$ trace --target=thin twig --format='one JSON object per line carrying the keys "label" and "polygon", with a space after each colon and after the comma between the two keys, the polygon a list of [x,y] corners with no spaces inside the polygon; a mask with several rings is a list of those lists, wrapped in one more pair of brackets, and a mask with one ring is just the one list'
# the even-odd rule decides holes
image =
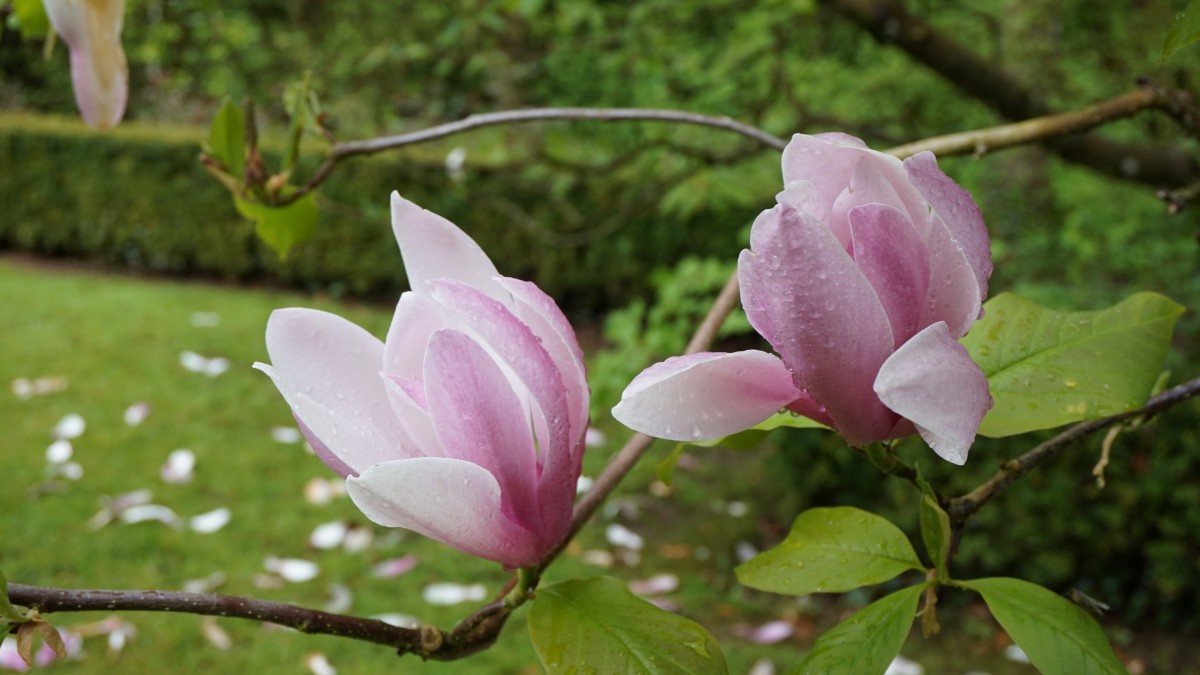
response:
{"label": "thin twig", "polygon": [[983,505],[1008,489],[1013,483],[1038,465],[1091,434],[1097,431],[1132,418],[1155,414],[1200,394],[1200,376],[1152,397],[1142,408],[1075,425],[1063,432],[1014,459],[1004,463],[999,471],[983,484],[968,494],[950,500],[947,510],[954,525],[961,525],[974,516]]}
{"label": "thin twig", "polygon": [[535,108],[476,114],[460,120],[408,133],[335,144],[328,153],[325,160],[306,184],[276,205],[282,206],[312,191],[322,183],[342,160],[356,156],[362,156],[448,137],[484,127],[541,121],[583,120],[604,121],[654,121],[703,126],[734,132],[752,139],[766,147],[782,150],[788,142],[758,128],[724,116],[718,117],[683,111],[661,109],[564,107],[560,108]]}
{"label": "thin twig", "polygon": [[1192,135],[1196,135],[1200,126],[1200,116],[1184,92],[1146,85],[1124,94],[1076,111],[1039,117],[1015,123],[990,128],[934,137],[893,148],[885,152],[903,158],[928,150],[940,156],[968,154],[979,156],[992,151],[1056,137],[1083,132],[1115,120],[1126,118],[1147,109],[1160,109],[1174,117]]}

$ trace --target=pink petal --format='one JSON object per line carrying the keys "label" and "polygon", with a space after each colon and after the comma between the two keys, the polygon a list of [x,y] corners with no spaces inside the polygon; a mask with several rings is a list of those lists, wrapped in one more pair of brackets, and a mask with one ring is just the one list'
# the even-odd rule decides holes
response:
{"label": "pink petal", "polygon": [[981,212],[968,192],[943,173],[938,166],[933,153],[926,151],[913,156],[904,161],[904,166],[912,183],[926,199],[949,231],[950,237],[963,252],[974,273],[982,298],[986,298],[992,267],[989,236]]}
{"label": "pink petal", "polygon": [[548,537],[564,535],[569,526],[577,476],[580,471],[584,430],[580,428],[577,436],[568,436],[571,430],[564,376],[532,330],[503,305],[473,288],[451,281],[430,282],[434,299],[470,323],[469,332],[477,336],[479,342],[495,355],[497,361],[510,369],[513,377],[537,405],[532,410],[532,425],[537,438],[542,471],[538,484],[538,501],[541,506],[543,534]]}
{"label": "pink petal", "polygon": [[688,441],[722,437],[748,428],[766,419],[800,395],[783,363],[776,356],[760,351],[744,351],[733,353],[702,353],[670,358],[643,371],[624,390],[621,401],[613,410],[613,417],[630,428],[661,438]]}
{"label": "pink petal", "polygon": [[447,458],[417,458],[378,464],[347,481],[348,492],[355,503],[370,520],[386,527],[403,527],[447,544],[469,554],[517,567],[532,565],[544,551],[533,534],[502,515],[500,487],[494,476],[485,469],[473,463]]}
{"label": "pink petal", "polygon": [[402,294],[395,311],[385,342],[382,369],[389,375],[407,378],[419,378],[422,374],[425,350],[433,331],[447,327],[450,319],[442,308],[426,295],[409,292]]}
{"label": "pink petal", "polygon": [[73,87],[77,104],[86,123],[93,128],[102,130],[117,126],[124,112],[128,91],[128,68],[120,40],[125,2],[121,0],[98,0],[83,2],[76,0],[45,0],[44,5],[50,22],[69,46]]}
{"label": "pink petal", "polygon": [[495,281],[512,295],[511,312],[522,322],[528,326],[549,354],[563,381],[568,399],[567,403],[570,416],[569,438],[577,438],[584,432],[588,419],[589,390],[584,365],[583,354],[573,329],[555,302],[531,282],[500,276]]}
{"label": "pink petal", "polygon": [[490,295],[499,296],[499,290],[491,280],[499,274],[491,261],[474,240],[448,220],[416,205],[393,192],[391,196],[392,224],[401,252],[410,287],[417,293],[425,293],[430,279],[450,278],[481,289]]}
{"label": "pink petal", "polygon": [[982,296],[974,271],[961,247],[954,241],[948,228],[935,217],[926,242],[930,267],[930,283],[920,324],[927,326],[940,321],[947,323],[951,336],[957,339],[965,335],[975,320],[982,316]]}
{"label": "pink petal", "polygon": [[392,408],[408,436],[414,443],[423,456],[444,456],[443,450],[433,426],[433,421],[428,411],[423,382],[407,381],[383,374],[384,383]]}
{"label": "pink petal", "polygon": [[926,328],[898,349],[884,364],[875,383],[875,390],[884,404],[914,424],[922,437],[939,456],[955,464],[963,465],[982,419],[992,404],[986,377],[961,345],[952,338],[945,323],[939,322]]}
{"label": "pink petal", "polygon": [[754,328],[773,345],[792,374],[795,385],[824,407],[839,432],[854,446],[882,439],[895,423],[895,416],[880,403],[871,388],[879,367],[895,347],[887,315],[874,289],[832,233],[814,217],[780,205],[758,216],[751,231],[751,250],[742,251],[739,261],[742,303]]}
{"label": "pink petal", "polygon": [[433,333],[427,353],[425,375],[430,414],[446,457],[463,460],[481,466],[493,475],[500,486],[502,509],[506,515],[534,531],[540,531],[540,516],[536,495],[536,452],[528,417],[505,375],[484,349],[467,335],[448,329]]}
{"label": "pink petal", "polygon": [[273,311],[267,325],[266,340],[272,365],[254,364],[270,376],[291,407],[304,432],[326,448],[330,454],[354,472],[360,472],[378,462],[418,455],[419,451],[404,432],[393,411],[379,375],[383,357],[383,343],[358,326],[335,315],[315,310],[292,308]]}
{"label": "pink petal", "polygon": [[856,264],[874,289],[889,318],[896,347],[904,343],[918,331],[929,284],[929,259],[926,247],[907,216],[894,208],[880,204],[868,204],[856,208],[849,213],[850,228],[853,234],[853,251]]}

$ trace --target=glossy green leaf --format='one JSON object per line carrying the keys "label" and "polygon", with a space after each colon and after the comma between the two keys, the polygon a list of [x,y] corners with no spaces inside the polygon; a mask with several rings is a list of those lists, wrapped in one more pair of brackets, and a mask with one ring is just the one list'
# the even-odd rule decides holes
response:
{"label": "glossy green leaf", "polygon": [[243,177],[245,162],[245,130],[242,110],[230,101],[225,101],[214,117],[209,130],[208,147],[212,155],[223,163],[231,175],[239,179]]}
{"label": "glossy green leaf", "polygon": [[539,589],[528,619],[531,640],[548,673],[554,675],[560,673],[699,674],[723,674],[728,672],[720,647],[711,634],[695,622],[661,609],[631,593],[620,581],[607,577],[568,581]]}
{"label": "glossy green leaf", "polygon": [[1125,675],[1127,671],[1111,647],[1099,624],[1087,613],[1070,601],[1039,585],[1013,578],[985,578],[959,584],[980,593],[994,616],[1016,644],[1022,648],[1039,671],[1045,675]]}
{"label": "glossy green leaf", "polygon": [[38,38],[47,35],[51,30],[49,20],[44,8],[43,0],[12,0],[12,14],[10,20],[10,28],[14,27],[19,30],[22,39]]}
{"label": "glossy green leaf", "polygon": [[985,316],[962,341],[988,378],[995,404],[984,419],[978,433],[991,437],[1001,437],[1110,415],[1142,406],[1162,369],[1174,325],[1184,308],[1167,298],[1155,293],[1137,293],[1111,308],[1096,311],[1060,312],[1005,292],[987,303]]}
{"label": "glossy green leaf", "polygon": [[246,201],[235,197],[235,203],[238,211],[256,223],[256,233],[262,240],[274,249],[281,258],[285,258],[291,247],[309,239],[315,230],[319,217],[314,194],[310,193],[281,208]]}
{"label": "glossy green leaf", "polygon": [[920,595],[928,584],[919,584],[892,593],[865,607],[821,635],[804,661],[791,674],[798,675],[835,673],[851,673],[867,675],[884,673],[899,651],[911,629]]}
{"label": "glossy green leaf", "polygon": [[1191,0],[1183,12],[1178,14],[1164,41],[1163,49],[1160,61],[1165,61],[1177,51],[1183,47],[1200,40],[1200,0]]}
{"label": "glossy green leaf", "polygon": [[927,554],[937,569],[941,579],[949,578],[946,566],[951,540],[951,528],[949,516],[941,506],[931,485],[918,473],[918,484],[922,493],[919,515],[920,530]]}
{"label": "glossy green leaf", "polygon": [[736,574],[742,584],[756,589],[792,595],[803,595],[816,592],[844,592],[866,585],[884,582],[906,571],[924,569],[914,549],[901,530],[883,517],[852,507],[813,508],[800,514],[784,542],[737,567]]}

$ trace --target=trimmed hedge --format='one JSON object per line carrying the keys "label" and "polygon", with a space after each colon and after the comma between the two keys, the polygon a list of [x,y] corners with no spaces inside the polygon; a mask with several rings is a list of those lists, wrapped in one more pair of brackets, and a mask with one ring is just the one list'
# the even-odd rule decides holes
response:
{"label": "trimmed hedge", "polygon": [[[318,193],[322,219],[313,239],[295,248],[284,262],[254,237],[252,224],[237,215],[227,192],[201,168],[196,158],[205,129],[126,124],[107,134],[94,134],[73,119],[0,114],[0,227],[0,247],[101,262],[110,265],[177,275],[206,275],[235,280],[268,280],[303,289],[372,298],[395,298],[405,286],[401,260],[389,226],[389,193],[393,190],[457,223],[473,235],[505,274],[534,280],[575,314],[604,311],[645,290],[647,271],[673,263],[687,253],[732,256],[738,230],[753,218],[755,209],[731,207],[719,213],[661,216],[656,192],[647,201],[645,176],[576,175],[564,185],[536,179],[551,174],[535,159],[516,167],[470,164],[461,184],[448,178],[442,162],[447,146],[428,146],[345,162]],[[319,157],[308,156],[298,175],[307,175]],[[573,227],[564,223],[563,212],[582,214]],[[499,155],[495,147],[471,152],[470,157]]]}

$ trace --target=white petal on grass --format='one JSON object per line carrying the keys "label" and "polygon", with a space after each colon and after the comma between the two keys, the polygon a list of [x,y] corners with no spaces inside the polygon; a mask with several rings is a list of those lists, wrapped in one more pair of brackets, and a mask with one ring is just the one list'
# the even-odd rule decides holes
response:
{"label": "white petal on grass", "polygon": [[94,530],[98,530],[104,527],[120,516],[122,512],[132,507],[149,503],[152,496],[151,490],[146,489],[120,494],[115,497],[101,497],[102,508],[89,520],[89,527]]}
{"label": "white petal on grass", "polygon": [[613,545],[623,547],[635,551],[640,551],[644,546],[644,539],[639,535],[622,525],[617,523],[613,523],[608,526],[605,531],[605,535],[608,542]]}
{"label": "white petal on grass", "polygon": [[369,549],[374,541],[374,532],[371,528],[359,525],[349,527],[343,543],[343,549],[348,553],[360,553]]}
{"label": "white petal on grass", "polygon": [[211,511],[197,515],[191,518],[189,522],[189,527],[194,531],[200,533],[213,533],[223,528],[231,520],[231,512],[227,507],[222,507]]}
{"label": "white petal on grass", "polygon": [[124,411],[123,418],[126,425],[131,427],[139,425],[147,418],[152,408],[148,402],[143,401],[131,405]]}
{"label": "white petal on grass", "polygon": [[172,451],[169,455],[167,461],[160,469],[160,476],[166,483],[178,484],[189,483],[192,479],[196,460],[195,455],[190,449],[182,448]]}
{"label": "white petal on grass", "polygon": [[596,549],[584,550],[580,557],[583,563],[598,567],[607,568],[612,567],[615,561],[614,556],[610,551]]}
{"label": "white petal on grass", "polygon": [[303,441],[303,436],[299,429],[295,427],[281,426],[272,427],[270,434],[272,439],[277,442],[283,444],[295,444]]}
{"label": "white petal on grass", "polygon": [[319,575],[320,569],[316,563],[302,559],[288,558],[277,558],[269,555],[264,562],[264,567],[269,571],[277,574],[285,580],[294,583],[300,583],[312,580]]}
{"label": "white petal on grass", "polygon": [[422,596],[426,602],[430,604],[444,606],[457,604],[465,602],[476,602],[484,600],[487,596],[486,587],[482,584],[474,584],[466,585],[454,583],[443,582],[428,585],[422,591]]}
{"label": "white petal on grass", "polygon": [[215,312],[210,312],[196,311],[191,314],[189,318],[190,324],[195,327],[200,327],[209,328],[218,326],[220,323],[220,316]]}
{"label": "white petal on grass", "polygon": [[203,593],[210,592],[223,585],[226,581],[226,576],[222,571],[217,571],[205,577],[183,581],[182,588],[185,592],[196,593]]}
{"label": "white petal on grass", "polygon": [[216,648],[222,651],[228,650],[232,645],[232,641],[228,634],[217,622],[216,616],[204,616],[201,621],[201,626],[202,634],[209,643]]}
{"label": "white petal on grass", "polygon": [[761,658],[753,663],[747,673],[747,675],[776,675],[777,670],[775,664],[770,660],[766,658]]}
{"label": "white petal on grass", "polygon": [[375,565],[372,569],[371,575],[379,578],[390,579],[400,576],[410,571],[416,566],[418,559],[412,553],[404,556],[383,561]]}
{"label": "white petal on grass", "polygon": [[122,522],[129,524],[151,521],[156,521],[175,529],[182,528],[183,522],[181,517],[168,507],[156,504],[142,504],[125,509],[119,514]]}
{"label": "white petal on grass", "polygon": [[576,492],[578,495],[588,491],[594,484],[594,479],[588,476],[580,475],[577,481]]}
{"label": "white petal on grass", "polygon": [[342,545],[348,530],[347,524],[341,520],[324,523],[319,525],[313,530],[308,539],[309,545],[315,549],[324,550],[332,549]]}
{"label": "white petal on grass", "polygon": [[230,364],[229,360],[223,357],[215,357],[208,360],[203,370],[204,374],[210,377],[216,377],[226,372],[230,368]]}
{"label": "white petal on grass", "polygon": [[[257,573],[253,578],[253,585],[257,588],[271,590],[277,590],[283,588],[285,584],[284,580],[275,574]],[[264,624],[264,627],[269,627],[276,624]]]}
{"label": "white petal on grass", "polygon": [[1027,664],[1031,662],[1027,654],[1022,648],[1015,644],[1010,644],[1005,649],[1005,657],[1011,661]]}
{"label": "white petal on grass", "polygon": [[305,658],[305,664],[309,671],[313,675],[337,675],[337,670],[330,663],[325,654],[318,652],[314,652],[308,654]]}
{"label": "white petal on grass", "polygon": [[70,460],[73,454],[73,448],[71,442],[65,439],[58,439],[51,443],[46,452],[46,461],[52,464],[61,464]]}
{"label": "white petal on grass", "polygon": [[15,396],[22,400],[27,400],[33,397],[57,393],[67,389],[69,383],[66,377],[60,376],[46,376],[31,380],[23,377],[14,379],[11,384],[11,388]]}
{"label": "white petal on grass", "polygon": [[774,620],[746,631],[743,637],[757,644],[774,644],[795,636],[795,626],[790,622],[782,620]]}
{"label": "white petal on grass", "polygon": [[61,418],[52,431],[52,435],[57,439],[75,439],[82,435],[86,429],[86,423],[83,417],[76,413],[72,413]]}
{"label": "white petal on grass", "polygon": [[417,629],[421,624],[420,620],[410,615],[397,613],[384,613],[370,617],[392,626]]}
{"label": "white petal on grass", "polygon": [[204,372],[208,359],[195,352],[186,350],[180,353],[180,363],[184,369],[193,372],[200,373]]}
{"label": "white petal on grass", "polygon": [[678,589],[679,585],[679,578],[673,574],[658,574],[646,579],[629,581],[628,586],[629,590],[635,594],[641,596],[647,596],[660,595],[672,592]]}
{"label": "white petal on grass", "polygon": [[748,513],[748,507],[744,502],[738,501],[731,501],[726,505],[725,512],[729,515],[735,517],[745,517]]}
{"label": "white petal on grass", "polygon": [[316,505],[326,505],[336,498],[345,497],[345,486],[343,481],[337,480],[330,480],[323,477],[316,477],[307,482],[304,489],[305,498],[310,503]]}
{"label": "white petal on grass", "polygon": [[328,602],[324,605],[323,610],[330,613],[343,614],[349,612],[353,604],[353,594],[347,586],[339,583],[330,584],[329,592],[330,598]]}
{"label": "white petal on grass", "polygon": [[737,542],[735,545],[735,555],[739,563],[743,563],[753,558],[758,555],[759,551],[755,546],[743,540]]}
{"label": "white petal on grass", "polygon": [[135,625],[127,621],[121,620],[108,635],[108,641],[109,654],[114,655],[120,653],[128,642],[137,635],[137,630]]}
{"label": "white petal on grass", "polygon": [[585,433],[585,446],[590,448],[604,446],[607,442],[607,437],[605,433],[594,427],[589,426]]}
{"label": "white petal on grass", "polygon": [[62,476],[67,480],[76,481],[83,477],[84,471],[81,465],[75,462],[68,462],[56,467],[55,473]]}
{"label": "white petal on grass", "polygon": [[898,655],[893,660],[885,671],[884,675],[924,675],[925,669],[918,663]]}

